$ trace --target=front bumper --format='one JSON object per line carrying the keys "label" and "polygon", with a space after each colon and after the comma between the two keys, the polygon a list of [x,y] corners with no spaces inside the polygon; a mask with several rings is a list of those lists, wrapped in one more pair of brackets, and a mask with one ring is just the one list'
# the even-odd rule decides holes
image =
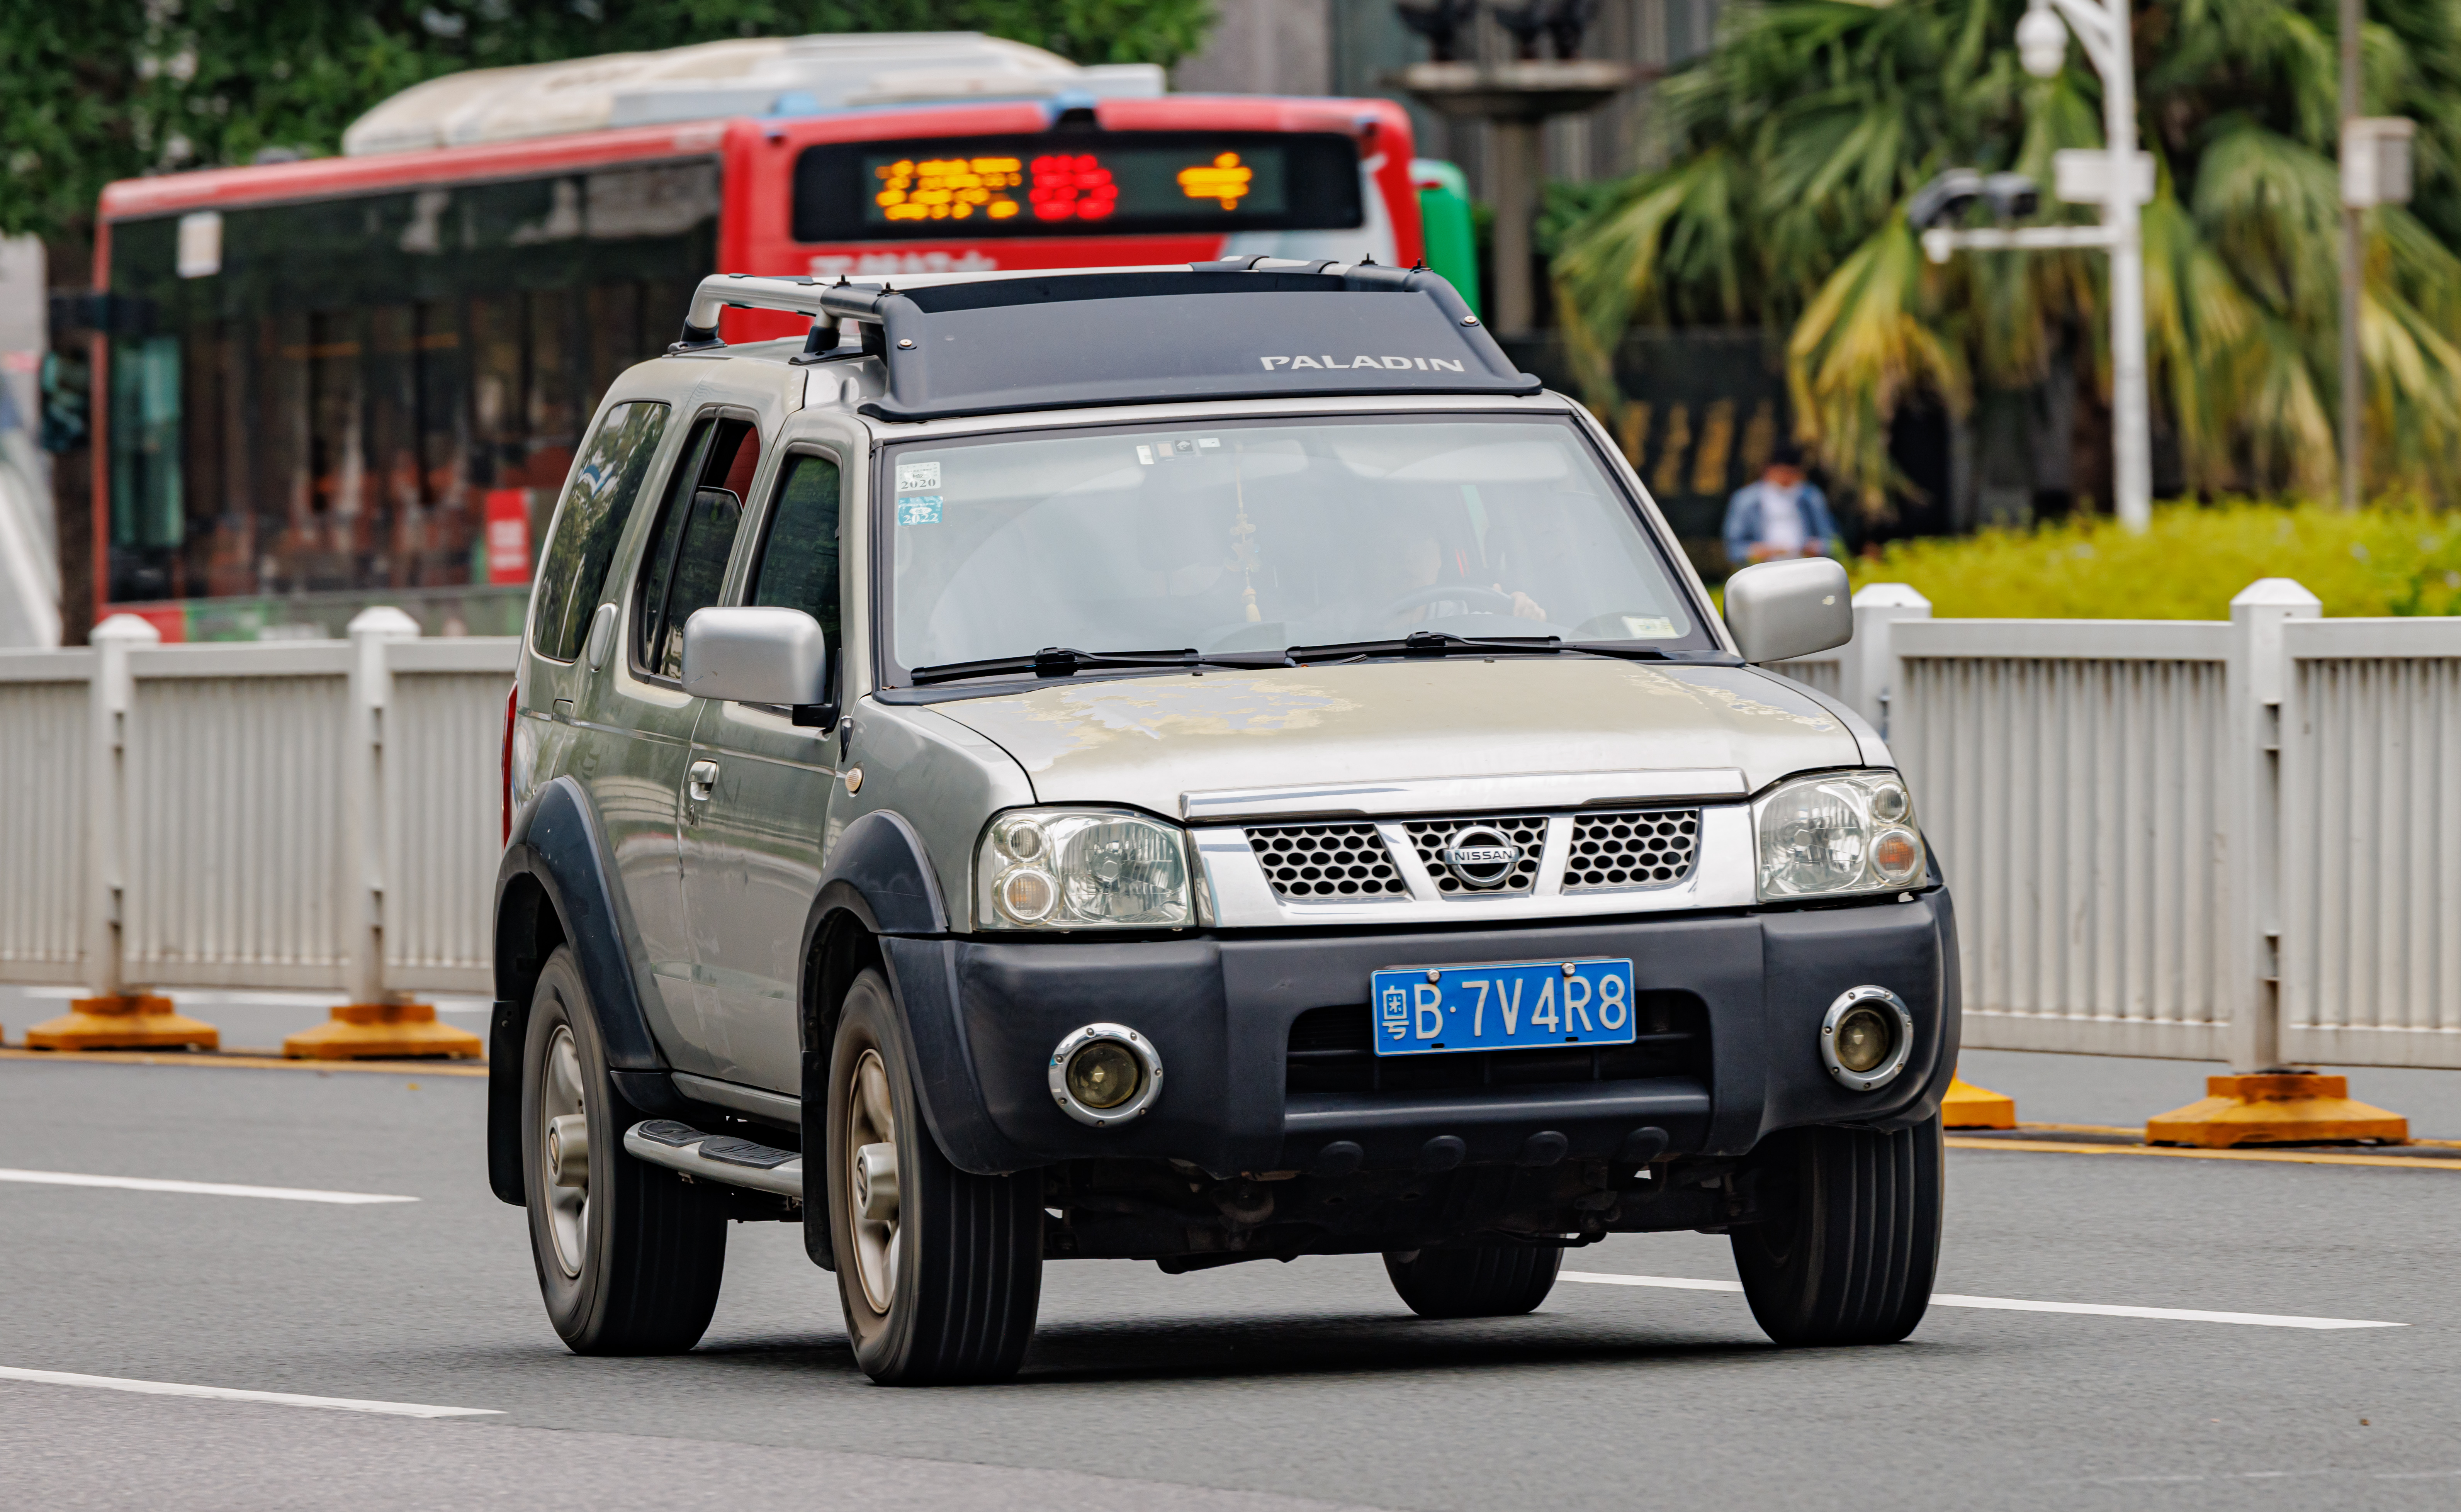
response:
{"label": "front bumper", "polygon": [[[1946,890],[1936,888],[1905,902],[1510,926],[1124,942],[888,938],[883,942],[922,1076],[926,1118],[952,1161],[981,1173],[1088,1159],[1178,1159],[1215,1174],[1318,1169],[1329,1144],[1357,1144],[1364,1169],[1407,1169],[1438,1139],[1459,1139],[1469,1163],[1515,1161],[1539,1133],[1561,1134],[1573,1159],[1611,1159],[1640,1129],[1664,1130],[1668,1155],[1743,1155],[1772,1130],[1817,1123],[1900,1127],[1933,1115],[1956,1065],[1958,995],[1953,914]],[[1294,1022],[1312,1010],[1367,1005],[1369,974],[1378,969],[1603,956],[1631,958],[1641,989],[1689,996],[1707,1039],[1685,1072],[1535,1085],[1439,1090],[1293,1090],[1287,1057]],[[1166,1068],[1166,1090],[1147,1116],[1129,1125],[1096,1130],[1056,1108],[1045,1078],[1050,1051],[1069,1031],[1097,1020],[1127,1024],[1153,1041]],[[1916,1039],[1905,1072],[1885,1089],[1855,1094],[1830,1077],[1818,1053],[1821,1017],[1840,992],[1869,983],[1893,990],[1914,1013]]]}

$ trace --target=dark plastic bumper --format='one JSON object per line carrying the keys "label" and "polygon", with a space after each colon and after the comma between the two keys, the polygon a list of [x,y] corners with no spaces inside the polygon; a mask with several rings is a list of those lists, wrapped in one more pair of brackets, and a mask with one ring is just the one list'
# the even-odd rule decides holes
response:
{"label": "dark plastic bumper", "polygon": [[[1612,1156],[1637,1128],[1664,1129],[1672,1155],[1743,1155],[1772,1130],[1827,1122],[1894,1128],[1931,1117],[1949,1084],[1958,1050],[1958,998],[1953,913],[1944,888],[1856,906],[1525,926],[1271,938],[993,943],[893,937],[883,941],[921,1065],[926,1117],[952,1160],[975,1172],[1014,1170],[1080,1158],[1177,1158],[1217,1174],[1312,1167],[1327,1143],[1357,1143],[1369,1168],[1407,1166],[1431,1138],[1459,1138],[1470,1161],[1510,1160],[1540,1131],[1564,1134],[1573,1158]],[[1707,1007],[1708,1075],[1443,1093],[1286,1093],[1285,1054],[1293,1021],[1312,1008],[1366,1003],[1369,973],[1381,968],[1601,956],[1631,958],[1642,989],[1688,990]],[[1168,1076],[1151,1114],[1130,1125],[1099,1130],[1072,1120],[1054,1104],[1046,1080],[1049,1053],[1067,1032],[1097,1020],[1126,1024],[1150,1038]],[[1829,1076],[1818,1051],[1820,1020],[1837,995],[1863,983],[1894,990],[1915,1015],[1915,1040],[1907,1069],[1885,1089],[1856,1094]]]}

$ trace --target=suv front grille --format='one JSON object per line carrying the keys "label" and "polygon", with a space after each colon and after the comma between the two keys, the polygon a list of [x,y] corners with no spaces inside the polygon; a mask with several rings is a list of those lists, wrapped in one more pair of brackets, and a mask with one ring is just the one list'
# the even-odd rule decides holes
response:
{"label": "suv front grille", "polygon": [[1682,881],[1690,872],[1697,855],[1700,811],[1696,809],[1582,814],[1574,817],[1571,851],[1562,884],[1566,892],[1666,886]]}
{"label": "suv front grille", "polygon": [[1374,1019],[1368,1004],[1323,1007],[1299,1014],[1288,1036],[1285,1086],[1288,1093],[1401,1094],[1495,1087],[1573,1084],[1687,1075],[1707,1083],[1710,1069],[1707,1010],[1701,999],[1688,990],[1643,990],[1636,994],[1636,1040],[1632,1045],[1595,1048],[1535,1048],[1379,1057],[1373,1052]]}
{"label": "suv front grille", "polygon": [[[1528,895],[1538,874],[1548,824],[1544,815],[1520,815],[1408,821],[1404,827],[1422,862],[1440,892],[1449,897],[1485,897]],[[1451,837],[1464,828],[1491,827],[1518,848],[1522,854],[1502,884],[1487,888],[1467,885],[1452,872],[1444,856]]]}
{"label": "suv front grille", "polygon": [[1408,897],[1408,886],[1394,865],[1384,841],[1375,825],[1366,823],[1333,823],[1248,829],[1247,836],[1276,895],[1283,900],[1307,902],[1396,900]]}

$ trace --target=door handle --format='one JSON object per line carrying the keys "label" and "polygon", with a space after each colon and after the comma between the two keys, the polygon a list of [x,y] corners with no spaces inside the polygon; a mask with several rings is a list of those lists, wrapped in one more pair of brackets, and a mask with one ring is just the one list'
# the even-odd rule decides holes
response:
{"label": "door handle", "polygon": [[711,799],[715,783],[718,777],[719,767],[715,761],[702,760],[693,762],[687,770],[687,796],[689,802],[705,803]]}

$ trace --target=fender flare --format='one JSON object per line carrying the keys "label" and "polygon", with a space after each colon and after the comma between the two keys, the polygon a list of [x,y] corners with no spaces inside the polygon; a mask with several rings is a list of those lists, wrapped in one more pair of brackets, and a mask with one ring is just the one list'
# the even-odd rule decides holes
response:
{"label": "fender flare", "polygon": [[857,819],[838,837],[805,924],[802,944],[805,1097],[813,1097],[833,1033],[837,1004],[830,998],[844,984],[813,975],[823,965],[824,935],[851,920],[868,935],[888,981],[912,1063],[925,1123],[944,1153],[961,1168],[980,1174],[1014,1169],[1012,1151],[992,1123],[974,1072],[958,1001],[948,911],[924,841],[905,817],[877,809]]}
{"label": "fender flare", "polygon": [[496,1000],[489,1043],[487,1139],[490,1186],[501,1200],[518,1205],[524,1203],[520,1149],[521,1074],[530,999],[538,963],[525,955],[524,884],[534,884],[577,961],[612,1070],[625,1096],[653,1113],[669,1111],[647,1103],[674,1101],[667,1065],[647,1022],[630,944],[633,936],[612,879],[604,835],[587,793],[574,778],[561,776],[542,785],[518,812],[495,880],[493,957]]}

